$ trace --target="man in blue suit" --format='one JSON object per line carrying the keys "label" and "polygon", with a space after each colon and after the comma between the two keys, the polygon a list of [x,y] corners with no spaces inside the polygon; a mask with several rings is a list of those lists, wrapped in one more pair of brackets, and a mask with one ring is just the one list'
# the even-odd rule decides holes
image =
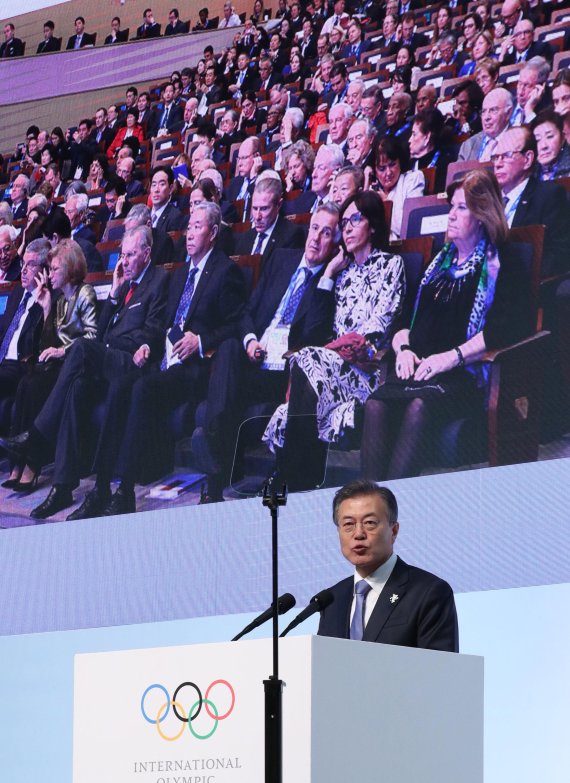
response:
{"label": "man in blue suit", "polygon": [[458,652],[458,627],[453,593],[449,584],[431,573],[407,564],[394,553],[393,548],[399,529],[397,500],[391,491],[370,481],[356,480],[341,488],[333,499],[333,518],[338,530],[342,554],[355,568],[355,573],[331,588],[335,600],[322,612],[318,631],[319,635],[453,652]]}

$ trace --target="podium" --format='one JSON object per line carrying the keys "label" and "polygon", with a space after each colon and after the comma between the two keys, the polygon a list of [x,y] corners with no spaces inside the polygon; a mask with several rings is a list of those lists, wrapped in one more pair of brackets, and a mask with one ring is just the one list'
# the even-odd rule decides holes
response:
{"label": "podium", "polygon": [[[285,684],[283,696],[283,783],[354,783],[367,780],[382,783],[483,783],[483,659],[473,656],[311,636],[301,636],[280,640],[280,671]],[[271,668],[271,639],[84,654],[75,656],[73,783],[264,783],[264,698],[263,683]]]}

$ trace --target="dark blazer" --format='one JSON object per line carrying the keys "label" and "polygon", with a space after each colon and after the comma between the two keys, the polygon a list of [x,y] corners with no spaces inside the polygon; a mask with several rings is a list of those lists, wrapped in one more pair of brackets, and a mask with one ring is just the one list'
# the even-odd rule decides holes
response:
{"label": "dark blazer", "polygon": [[[184,325],[184,331],[190,330],[201,337],[202,351],[206,352],[216,348],[222,341],[236,335],[239,321],[246,303],[246,289],[242,270],[221,251],[215,248],[207,261],[191,300],[190,307]],[[170,286],[166,316],[166,322],[169,327],[173,325],[176,312],[188,274],[188,264],[174,270]]]}
{"label": "dark blazer", "polygon": [[353,56],[357,57],[355,62],[360,63],[362,55],[367,52],[371,50],[371,42],[367,39],[363,39],[357,46],[355,51],[353,54],[353,47],[350,42],[346,42],[343,46],[341,50],[341,59]]}
{"label": "dark blazer", "polygon": [[36,54],[44,53],[60,51],[61,47],[61,39],[51,36],[48,40],[45,39],[38,44],[37,50]]}
{"label": "dark blazer", "polygon": [[570,242],[570,208],[564,188],[555,182],[542,182],[531,176],[522,194],[512,222],[513,227],[529,225],[545,224],[545,234],[541,278],[567,271],[570,267],[570,257],[568,249]]}
{"label": "dark blazer", "polygon": [[104,43],[105,45],[109,45],[115,43],[119,43],[128,41],[128,30],[118,30],[115,41],[113,41],[111,33],[106,37]]}
{"label": "dark blazer", "polygon": [[[304,247],[305,237],[301,226],[299,226],[289,221],[284,217],[280,216],[278,219],[270,238],[265,247],[262,259],[264,265],[275,249],[286,248],[294,248],[299,249]],[[236,240],[236,254],[240,255],[245,254],[252,254],[257,238],[257,232],[253,228],[248,231],[238,236]]]}
{"label": "dark blazer", "polygon": [[309,213],[317,197],[315,193],[309,190],[300,193],[296,198],[285,202],[283,208],[283,214],[287,215],[294,214],[302,214]]}
{"label": "dark blazer", "polygon": [[[237,199],[242,187],[244,180],[244,176],[235,176],[230,181],[226,188],[224,190],[224,196],[230,203]],[[255,184],[255,179],[249,183],[248,189],[251,197]]]}
{"label": "dark blazer", "polygon": [[[552,49],[547,42],[539,41],[534,41],[524,54],[523,62],[527,62],[532,58],[536,56],[540,56],[544,58],[549,62],[552,62],[554,54]],[[513,47],[513,50],[506,54],[502,62],[502,66],[512,65],[517,62],[517,52]]]}
{"label": "dark blazer", "polygon": [[134,198],[144,194],[144,187],[141,181],[133,178],[126,186],[126,194],[128,199]]}
{"label": "dark blazer", "polygon": [[91,242],[92,244],[96,244],[97,238],[95,234],[92,229],[87,226],[83,226],[74,234],[72,234],[72,238],[77,241],[79,239]]}
{"label": "dark blazer", "polygon": [[23,56],[24,52],[24,46],[22,41],[18,38],[14,38],[8,42],[4,42],[0,47],[0,58],[7,58],[14,57]]}
{"label": "dark blazer", "polygon": [[90,137],[105,153],[114,139],[116,135],[116,131],[108,127],[105,127],[101,134],[101,138],[99,142],[97,140],[97,130],[94,126],[90,134]]}
{"label": "dark blazer", "polygon": [[182,22],[179,18],[173,26],[170,22],[165,29],[164,35],[167,36],[182,34],[189,32],[187,23]]}
{"label": "dark blazer", "polygon": [[148,39],[149,38],[160,37],[161,33],[161,25],[155,21],[153,24],[147,27],[144,24],[138,27],[136,31],[136,39],[144,38]]}
{"label": "dark blazer", "polygon": [[[43,310],[39,304],[35,303],[30,307],[18,340],[18,358],[24,359],[37,354],[39,350],[39,345],[43,327]],[[9,296],[4,314],[0,318],[0,344],[1,344],[25,292],[21,285],[18,284],[12,291]]]}
{"label": "dark blazer", "polygon": [[80,246],[85,256],[88,272],[97,272],[104,271],[105,267],[103,260],[95,244],[92,242],[76,235],[75,240]]}
{"label": "dark blazer", "polygon": [[73,142],[70,146],[71,172],[72,177],[78,165],[82,168],[82,180],[86,178],[89,172],[89,168],[95,156],[100,150],[95,140],[90,136],[83,142]]}
{"label": "dark blazer", "polygon": [[[253,293],[240,324],[240,339],[243,340],[247,334],[254,333],[259,340],[272,320],[302,259],[304,250],[285,250],[277,249],[264,267],[260,280]],[[323,264],[322,269],[312,277],[297,308],[290,328],[288,345],[291,350],[311,345],[321,345],[330,339],[332,332],[335,301],[334,290],[330,291],[317,288],[325,268]]]}
{"label": "dark blazer", "polygon": [[174,255],[174,246],[172,238],[165,232],[155,228],[152,229],[153,243],[151,253],[151,259],[154,264],[159,265],[170,263],[175,260]]}
{"label": "dark blazer", "polygon": [[[90,45],[95,45],[96,38],[94,34],[83,33],[83,35],[81,43],[80,48]],[[78,35],[72,35],[68,40],[66,47],[66,50],[71,50],[75,49],[75,42]]]}
{"label": "dark blazer", "polygon": [[20,256],[16,255],[9,267],[6,273],[6,282],[12,282],[20,279],[21,269],[21,261]]}
{"label": "dark blazer", "polygon": [[168,203],[154,228],[164,232],[183,230],[187,224],[187,219],[172,203]]}
{"label": "dark blazer", "polygon": [[[414,32],[411,37],[410,41],[408,45],[415,51],[417,49],[421,47],[426,46],[430,43],[430,39],[426,35],[422,33],[418,33]],[[401,42],[400,46],[404,44]]]}
{"label": "dark blazer", "polygon": [[17,208],[13,214],[13,220],[17,220],[26,218],[27,212],[28,199],[24,198]]}
{"label": "dark blazer", "polygon": [[[153,111],[148,119],[147,128],[147,137],[156,137],[161,124],[164,111],[164,107],[163,109]],[[174,126],[181,121],[183,121],[183,111],[181,107],[171,104],[165,128],[169,131],[167,132],[172,132]]]}
{"label": "dark blazer", "polygon": [[169,274],[159,267],[150,264],[140,284],[135,290],[128,304],[123,305],[130,285],[126,281],[119,291],[117,304],[113,304],[109,298],[104,302],[98,325],[97,339],[109,347],[125,351],[133,355],[141,345],[148,344],[151,349],[151,354],[160,354],[163,348],[166,305],[168,292]]}
{"label": "dark blazer", "polygon": [[[363,641],[456,652],[459,648],[457,618],[453,593],[449,584],[431,573],[407,564],[398,557],[396,564],[380,595],[364,631]],[[354,578],[352,576],[331,587],[335,600],[322,612],[318,631],[318,635],[349,639],[349,624],[354,588]]]}

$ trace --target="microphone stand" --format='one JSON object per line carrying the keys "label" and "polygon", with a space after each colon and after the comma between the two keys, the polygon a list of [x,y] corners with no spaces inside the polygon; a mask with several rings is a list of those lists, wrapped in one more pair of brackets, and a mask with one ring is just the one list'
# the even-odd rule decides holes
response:
{"label": "microphone stand", "polygon": [[283,484],[283,491],[279,493],[266,483],[263,490],[262,504],[270,509],[272,524],[272,608],[273,673],[268,679],[263,681],[265,694],[265,783],[282,783],[282,695],[283,683],[279,678],[278,643],[278,508],[287,504],[287,487]]}

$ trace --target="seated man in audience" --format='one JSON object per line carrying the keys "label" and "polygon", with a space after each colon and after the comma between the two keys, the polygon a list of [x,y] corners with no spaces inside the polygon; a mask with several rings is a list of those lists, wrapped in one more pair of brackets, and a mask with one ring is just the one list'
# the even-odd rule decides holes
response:
{"label": "seated man in audience", "polygon": [[111,104],[107,109],[107,127],[111,129],[116,133],[120,126],[119,115],[118,110],[116,104]]}
{"label": "seated man in audience", "polygon": [[186,102],[183,111],[183,119],[172,127],[172,132],[181,134],[182,143],[184,143],[187,139],[192,137],[196,129],[196,125],[198,117],[197,111],[198,105],[198,99],[195,97],[190,97]]}
{"label": "seated man in audience", "polygon": [[183,118],[183,111],[181,107],[174,104],[174,86],[171,82],[163,87],[162,105],[162,109],[153,111],[148,121],[147,130],[147,137],[154,138],[171,133],[174,126],[178,124]]}
{"label": "seated man in audience", "polygon": [[232,98],[240,99],[247,92],[251,90],[255,92],[259,90],[261,86],[261,80],[256,74],[254,69],[250,68],[250,59],[246,53],[242,52],[238,57],[236,70],[232,81],[229,85],[228,90]]}
{"label": "seated man in audience", "polygon": [[324,102],[328,105],[329,109],[345,101],[345,99],[349,84],[347,71],[344,63],[337,63],[332,68],[330,72],[330,83],[331,87],[330,91],[325,92],[322,97]]}
{"label": "seated man in audience", "polygon": [[18,233],[14,227],[10,224],[0,225],[0,283],[6,283],[15,281],[20,279],[21,260],[17,251],[17,245]]}
{"label": "seated man in audience", "polygon": [[361,115],[373,123],[378,133],[384,135],[386,128],[386,122],[385,113],[383,110],[383,96],[382,89],[375,85],[365,89],[362,96],[360,104],[360,109]]}
{"label": "seated man in audience", "polygon": [[345,101],[351,108],[355,117],[363,117],[361,109],[362,99],[364,94],[365,84],[363,80],[359,79],[353,79],[349,84],[345,99]]}
{"label": "seated man in audience", "polygon": [[[71,518],[131,513],[136,510],[134,487],[143,455],[153,456],[158,470],[163,469],[156,458],[158,444],[164,440],[168,412],[190,399],[202,397],[206,391],[210,369],[205,354],[236,333],[246,300],[245,286],[241,269],[214,247],[219,230],[221,217],[219,207],[209,201],[193,207],[186,238],[187,262],[175,271],[170,284],[165,322],[167,330],[162,342],[163,357],[157,370],[137,379],[129,399],[125,397],[120,401],[114,417],[120,420],[114,430],[108,429],[105,439],[100,438],[95,458],[96,486]],[[143,344],[133,358],[149,360],[149,348]],[[111,496],[109,483],[114,475],[122,481],[115,495]]]}
{"label": "seated man in audience", "polygon": [[193,182],[197,181],[198,177],[204,166],[203,164],[207,161],[213,161],[213,155],[214,151],[211,145],[209,144],[201,142],[193,148],[191,155],[191,167],[190,172]]}
{"label": "seated man in audience", "polygon": [[412,124],[410,116],[412,105],[412,100],[410,95],[406,93],[393,94],[390,98],[386,112],[386,135],[392,135],[399,139],[400,143],[404,146],[408,144],[412,128]]}
{"label": "seated man in audience", "polygon": [[101,426],[98,433],[99,443],[105,443],[121,429],[120,415],[123,411],[123,403],[135,380],[143,374],[145,366],[158,357],[162,345],[168,285],[168,273],[150,264],[151,232],[146,226],[125,234],[122,243],[122,252],[113,274],[112,288],[103,308],[99,322],[97,340],[81,338],[74,342],[67,355],[55,387],[30,431],[10,439],[3,439],[1,445],[16,458],[25,458],[29,464],[42,466],[55,447],[55,463],[52,488],[46,500],[30,512],[33,518],[44,519],[71,505],[73,501],[72,491],[80,482],[81,453],[94,404],[104,401]]}
{"label": "seated man in audience", "polygon": [[115,16],[111,21],[111,32],[105,39],[104,44],[108,45],[127,41],[127,35],[126,31],[121,31],[121,21],[119,17]]}
{"label": "seated man in audience", "polygon": [[329,110],[329,131],[326,143],[332,143],[338,145],[342,149],[345,156],[348,151],[347,139],[349,130],[352,124],[354,117],[352,110],[347,103],[340,103]]}
{"label": "seated man in audience", "polygon": [[510,125],[515,126],[532,122],[538,113],[548,107],[549,101],[546,91],[550,70],[548,62],[543,57],[534,57],[521,69],[517,83],[517,100],[511,116]]}
{"label": "seated man in audience", "polygon": [[534,25],[530,19],[522,19],[516,24],[512,36],[505,37],[501,43],[501,48],[500,59],[503,66],[513,65],[517,63],[527,62],[537,56],[543,57],[550,63],[552,63],[553,55],[552,49],[547,42],[539,41],[534,41]]}
{"label": "seated man in audience", "polygon": [[13,181],[10,196],[10,203],[14,220],[19,220],[25,218],[27,214],[27,207],[30,182],[29,178],[23,174],[18,174]]}
{"label": "seated man in audience", "polygon": [[147,126],[152,114],[150,94],[146,91],[142,91],[138,97],[136,106],[138,113],[137,123],[143,128],[145,137],[147,136]]}
{"label": "seated man in audience", "polygon": [[452,32],[443,35],[438,41],[436,45],[428,57],[424,68],[430,70],[444,68],[454,65],[458,72],[465,63],[465,56],[458,49],[458,41],[456,35]]}
{"label": "seated man in audience", "polygon": [[280,171],[283,167],[284,162],[283,155],[286,150],[289,147],[303,136],[303,131],[305,122],[305,118],[302,110],[297,107],[293,107],[286,110],[282,120],[279,135],[273,137],[273,140],[268,148],[266,146],[266,152],[275,152],[275,170]]}
{"label": "seated man in audience", "polygon": [[245,132],[238,130],[239,113],[232,109],[225,111],[220,121],[218,136],[216,143],[216,148],[224,157],[225,161],[229,160],[230,149],[233,144],[242,142],[245,138]]}
{"label": "seated man in audience", "polygon": [[95,46],[95,35],[85,33],[85,20],[82,16],[78,16],[75,20],[74,24],[75,28],[75,35],[73,35],[69,38],[66,46],[66,50],[76,50],[88,46]]}
{"label": "seated man in audience", "polygon": [[230,27],[236,27],[241,25],[241,21],[239,16],[236,12],[231,2],[225,2],[223,8],[223,18],[219,21],[218,25],[218,29],[224,29]]}
{"label": "seated man in audience", "polygon": [[54,38],[54,32],[55,26],[53,21],[49,20],[44,23],[43,30],[44,38],[38,45],[36,53],[38,54],[59,51],[61,47],[61,40]]}
{"label": "seated man in audience", "polygon": [[174,8],[170,10],[168,17],[169,21],[165,29],[164,35],[167,36],[183,34],[188,32],[186,25],[179,17],[179,12],[177,8]]}
{"label": "seated man in audience", "polygon": [[70,221],[72,232],[72,238],[77,240],[82,239],[96,245],[97,238],[94,232],[86,223],[86,219],[89,208],[89,200],[87,195],[83,193],[71,194],[66,198],[64,206],[64,211]]}
{"label": "seated man in audience", "polygon": [[115,220],[124,219],[127,215],[131,207],[129,202],[126,197],[126,185],[123,179],[116,175],[109,175],[109,178],[104,188],[104,205],[99,208],[96,213],[96,219],[101,225],[101,231],[103,232],[109,220]]}
{"label": "seated man in audience", "polygon": [[106,152],[114,138],[115,134],[113,130],[107,127],[107,110],[103,107],[99,107],[95,113],[95,124],[91,131],[90,136],[97,144],[102,151]]}
{"label": "seated man in audience", "polygon": [[345,10],[345,0],[336,0],[333,4],[333,13],[325,21],[321,29],[321,34],[330,34],[334,27],[340,26],[343,23],[348,23],[350,16]]}
{"label": "seated man in audience", "polygon": [[346,157],[347,163],[364,168],[374,166],[373,153],[373,145],[377,135],[373,125],[368,119],[357,119],[350,127],[347,138],[347,143],[348,151]]}
{"label": "seated man in audience", "polygon": [[152,10],[151,8],[146,8],[143,13],[143,23],[137,28],[136,35],[137,39],[146,38],[160,37],[160,25],[155,21]]}
{"label": "seated man in audience", "polygon": [[251,214],[252,228],[236,237],[236,255],[261,254],[263,265],[275,249],[284,248],[301,248],[304,243],[304,233],[301,226],[296,225],[280,215],[280,211],[283,203],[283,189],[280,179],[271,178],[258,181],[253,192]]}
{"label": "seated man in audience", "polygon": [[416,24],[415,19],[415,15],[412,10],[402,13],[401,20],[401,38],[398,44],[401,46],[405,45],[409,47],[415,52],[415,50],[421,47],[426,46],[430,43],[430,39],[425,34],[414,32]]}
{"label": "seated man in audience", "polygon": [[503,38],[505,36],[513,36],[516,25],[524,18],[529,15],[524,13],[521,0],[504,0],[501,10],[500,21],[495,28],[495,35],[497,39]]}
{"label": "seated man in audience", "polygon": [[221,87],[216,84],[216,68],[212,65],[208,65],[206,69],[204,77],[204,88],[196,93],[199,102],[197,111],[198,115],[202,117],[206,115],[211,104],[220,103],[224,98]]}
{"label": "seated man in audience", "polygon": [[4,30],[5,41],[0,47],[0,59],[23,56],[24,52],[24,46],[22,41],[15,37],[15,27],[13,23],[5,23]]}
{"label": "seated man in audience", "polygon": [[364,39],[364,35],[361,23],[354,17],[349,24],[347,34],[348,39],[342,48],[341,53],[341,58],[356,57],[356,64],[361,62],[362,55],[371,49],[370,41]]}
{"label": "seated man in audience", "polygon": [[99,151],[97,143],[91,135],[92,124],[91,120],[86,118],[80,121],[78,127],[73,136],[73,140],[70,145],[71,173],[71,178],[85,181],[94,158]]}
{"label": "seated man in audience", "polygon": [[536,158],[536,142],[532,131],[525,126],[508,130],[499,139],[492,156],[494,171],[506,199],[505,213],[509,226],[542,225],[546,226],[541,271],[541,278],[569,271],[570,267],[570,255],[568,251],[570,240],[570,209],[564,188],[555,182],[541,182],[533,171]]}
{"label": "seated man in audience", "polygon": [[458,161],[469,160],[489,161],[496,148],[501,135],[508,130],[514,106],[514,99],[511,93],[503,88],[495,88],[485,96],[481,113],[482,126],[483,130],[463,142],[458,152]]}
{"label": "seated man in audience", "polygon": [[170,203],[174,187],[174,176],[170,167],[157,166],[153,171],[151,175],[150,193],[152,206],[151,219],[153,227],[165,232],[183,230],[186,226],[187,220],[184,216],[174,205]]}
{"label": "seated man in audience", "polygon": [[330,190],[330,201],[337,205],[340,209],[345,200],[363,190],[364,184],[364,173],[361,168],[351,165],[347,165],[336,172]]}
{"label": "seated man in audience", "polygon": [[[34,292],[37,287],[39,274],[47,268],[50,243],[43,239],[36,239],[29,243],[24,254],[21,269],[21,283],[17,284],[10,294],[4,314],[0,318],[0,400],[14,395],[22,375],[26,372],[29,361],[37,358],[44,323],[43,310],[36,300]],[[0,252],[4,246],[6,234],[4,226],[0,231]],[[1,275],[4,254],[0,258],[0,273]]]}
{"label": "seated man in audience", "polygon": [[266,96],[270,89],[279,81],[278,77],[274,72],[273,64],[270,57],[262,56],[259,60],[258,66],[260,82],[259,91],[262,91]]}
{"label": "seated man in audience", "polygon": [[559,71],[554,79],[552,91],[553,105],[554,111],[563,117],[570,112],[570,69],[566,68]]}
{"label": "seated man in audience", "polygon": [[130,200],[144,194],[144,187],[142,182],[134,178],[135,160],[131,157],[125,157],[117,161],[116,168],[116,172],[117,176],[124,180],[126,187],[126,198]]}
{"label": "seated man in audience", "polygon": [[199,22],[192,28],[193,32],[196,32],[214,28],[214,24],[212,22],[209,18],[209,11],[207,7],[206,7],[199,10]]}
{"label": "seated man in audience", "polygon": [[152,234],[151,262],[156,265],[161,265],[169,263],[175,260],[174,255],[174,244],[169,234],[162,230],[156,228],[152,228],[151,211],[145,204],[135,204],[131,208],[124,220],[124,228],[126,233],[141,226],[147,226],[151,228]]}
{"label": "seated man in audience", "polygon": [[[321,205],[331,201],[330,192],[335,175],[344,166],[344,154],[342,148],[338,145],[332,143],[319,147],[315,159],[312,178],[311,191],[299,195],[297,199],[288,203],[294,214],[301,212],[310,212],[314,214]],[[315,198],[311,205],[309,198],[313,194]],[[301,202],[298,209],[294,206],[297,202]]]}
{"label": "seated man in audience", "polygon": [[416,113],[423,110],[436,108],[438,97],[436,89],[433,85],[423,85],[418,91],[416,97]]}
{"label": "seated man in audience", "polygon": [[211,150],[211,157],[217,165],[225,162],[225,154],[216,147],[218,132],[214,123],[204,118],[200,118],[197,123],[196,132],[194,136],[194,140],[207,147]]}
{"label": "seated man in audience", "polygon": [[251,201],[258,174],[262,167],[262,161],[260,153],[261,145],[258,137],[253,136],[244,140],[239,149],[236,164],[236,176],[232,177],[224,192],[225,198],[229,201],[244,200],[243,221],[250,219]]}
{"label": "seated man in audience", "polygon": [[241,104],[241,110],[238,127],[240,131],[246,132],[247,130],[254,129],[256,134],[260,133],[262,125],[266,122],[266,111],[257,107],[257,93],[250,91],[244,94]]}

